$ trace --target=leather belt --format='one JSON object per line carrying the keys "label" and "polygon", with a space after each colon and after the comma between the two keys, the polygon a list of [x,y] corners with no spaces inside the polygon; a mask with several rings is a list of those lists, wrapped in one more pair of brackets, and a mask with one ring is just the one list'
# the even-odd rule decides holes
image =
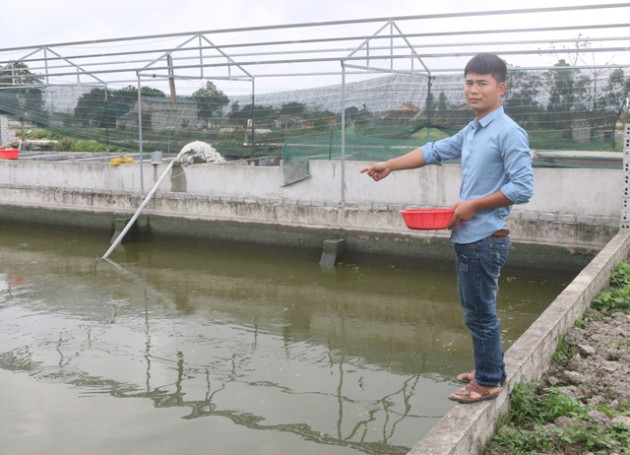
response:
{"label": "leather belt", "polygon": [[508,235],[509,235],[510,231],[507,229],[502,229],[493,233],[492,236],[497,237],[504,237]]}

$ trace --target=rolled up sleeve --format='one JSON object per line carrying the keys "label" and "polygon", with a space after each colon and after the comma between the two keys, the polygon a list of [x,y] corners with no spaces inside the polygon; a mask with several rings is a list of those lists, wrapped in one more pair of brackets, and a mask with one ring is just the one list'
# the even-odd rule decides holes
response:
{"label": "rolled up sleeve", "polygon": [[465,135],[464,130],[463,130],[452,136],[432,143],[428,143],[422,146],[423,156],[426,164],[441,165],[446,160],[455,160],[461,157],[462,146]]}
{"label": "rolled up sleeve", "polygon": [[528,202],[534,194],[534,177],[532,167],[532,162],[527,134],[521,127],[517,127],[513,130],[504,135],[505,146],[503,147],[505,168],[507,182],[500,189],[506,197],[515,204],[523,204]]}

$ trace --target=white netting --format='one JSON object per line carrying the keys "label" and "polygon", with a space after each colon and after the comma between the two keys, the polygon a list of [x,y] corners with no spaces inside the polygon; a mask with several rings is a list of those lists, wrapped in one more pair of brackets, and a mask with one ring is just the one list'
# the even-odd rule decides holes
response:
{"label": "white netting", "polygon": [[194,141],[184,146],[180,152],[179,162],[184,165],[204,163],[220,163],[225,161],[222,155],[215,150],[210,144],[200,141]]}

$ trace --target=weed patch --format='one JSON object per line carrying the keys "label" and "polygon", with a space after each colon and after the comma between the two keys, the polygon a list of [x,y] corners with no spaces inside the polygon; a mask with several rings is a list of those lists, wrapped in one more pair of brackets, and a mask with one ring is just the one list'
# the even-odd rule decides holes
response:
{"label": "weed patch", "polygon": [[511,394],[508,414],[499,420],[495,437],[487,445],[485,455],[565,454],[574,455],[589,453],[630,455],[630,381],[627,377],[626,367],[630,359],[630,343],[625,335],[630,329],[630,259],[617,265],[611,276],[609,289],[601,292],[584,314],[567,333],[559,337],[557,348],[553,355],[552,365],[540,382],[525,382],[515,386]]}

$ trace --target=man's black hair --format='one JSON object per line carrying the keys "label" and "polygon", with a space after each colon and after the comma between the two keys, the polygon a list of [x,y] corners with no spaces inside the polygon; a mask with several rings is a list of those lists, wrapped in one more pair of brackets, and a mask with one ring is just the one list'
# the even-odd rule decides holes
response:
{"label": "man's black hair", "polygon": [[496,55],[489,53],[481,53],[474,56],[467,64],[464,71],[465,77],[468,73],[485,74],[491,74],[494,79],[499,83],[506,81],[507,73],[507,67],[505,61]]}

